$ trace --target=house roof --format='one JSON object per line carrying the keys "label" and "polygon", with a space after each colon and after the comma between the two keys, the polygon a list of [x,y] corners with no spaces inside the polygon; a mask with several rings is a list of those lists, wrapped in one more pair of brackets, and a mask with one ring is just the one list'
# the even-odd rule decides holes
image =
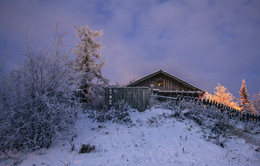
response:
{"label": "house roof", "polygon": [[197,91],[201,91],[205,92],[204,91],[184,81],[166,72],[162,70],[160,70],[156,72],[142,78],[134,82],[127,85],[127,87],[131,87],[134,86],[139,83],[143,81],[159,74],[162,74],[167,76],[183,84],[192,89],[195,89]]}

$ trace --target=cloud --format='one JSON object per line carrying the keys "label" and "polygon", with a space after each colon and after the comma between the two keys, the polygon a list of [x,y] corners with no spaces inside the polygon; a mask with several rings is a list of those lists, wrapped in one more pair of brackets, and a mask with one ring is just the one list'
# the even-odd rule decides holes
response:
{"label": "cloud", "polygon": [[[94,29],[104,29],[104,34],[101,40],[104,47],[102,54],[107,61],[107,65],[104,69],[104,74],[113,82],[117,82],[124,84],[133,79],[141,77],[161,69],[165,70],[182,79],[204,90],[212,91],[219,81],[233,93],[237,93],[242,79],[245,78],[248,84],[248,89],[250,93],[256,93],[260,90],[258,85],[260,84],[260,49],[259,45],[260,41],[260,2],[257,0],[246,1],[248,0],[224,1],[200,0],[196,1],[190,0],[179,1],[139,0],[128,1],[114,0],[110,0],[96,1],[92,0],[82,1],[28,1],[24,2],[18,1],[0,1],[0,21],[2,26],[0,28],[0,40],[1,44],[5,40],[12,43],[11,46],[16,50],[21,50],[24,39],[24,32],[29,24],[34,41],[40,45],[44,43],[49,43],[55,32],[55,25],[57,21],[62,21],[62,30],[65,34],[65,45],[68,49],[74,47],[77,40],[75,34],[73,27],[87,24]],[[12,60],[19,57],[16,55],[12,55]],[[14,48],[14,46],[19,46],[19,48]]]}

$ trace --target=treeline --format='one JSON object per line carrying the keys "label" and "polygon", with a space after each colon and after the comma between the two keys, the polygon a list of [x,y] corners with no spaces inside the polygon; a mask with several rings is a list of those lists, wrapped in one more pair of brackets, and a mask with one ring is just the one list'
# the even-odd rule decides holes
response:
{"label": "treeline", "polygon": [[243,113],[246,113],[260,115],[260,91],[256,96],[255,94],[252,101],[250,101],[248,92],[247,91],[246,83],[245,80],[242,80],[242,84],[239,92],[240,96],[237,100],[239,101],[235,101],[234,102],[235,98],[230,92],[228,92],[227,88],[226,88],[219,83],[218,82],[218,86],[214,88],[214,92],[215,93],[211,94],[207,92],[205,93],[204,98],[210,100],[218,102],[240,111]]}

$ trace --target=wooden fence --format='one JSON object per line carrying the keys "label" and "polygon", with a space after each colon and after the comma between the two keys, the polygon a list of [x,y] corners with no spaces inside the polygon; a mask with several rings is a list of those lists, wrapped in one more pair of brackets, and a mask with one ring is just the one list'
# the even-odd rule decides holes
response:
{"label": "wooden fence", "polygon": [[[124,101],[130,105],[134,108],[138,109],[140,111],[144,111],[148,108],[150,107],[150,102],[151,90],[147,87],[106,87],[105,90],[105,97],[106,103],[108,107],[114,106],[116,104],[121,101]],[[179,93],[177,97],[172,97],[169,93],[168,91],[166,96],[163,95],[165,95],[163,91],[158,93],[157,89],[156,94],[152,94],[156,97],[162,99],[169,100],[175,100],[177,103],[184,100],[184,101],[188,101],[193,102],[200,105],[204,105],[204,107],[214,107],[218,109],[223,113],[227,113],[230,118],[233,117],[239,117],[241,121],[242,120],[253,121],[260,121],[260,116],[254,114],[246,113],[243,112],[215,101],[203,99],[197,98],[199,97],[188,96],[180,94]],[[191,94],[190,91],[189,94]],[[198,93],[200,92],[195,92]],[[175,93],[174,96],[176,95]]]}
{"label": "wooden fence", "polygon": [[259,116],[255,114],[246,113],[225,105],[221,103],[219,103],[215,101],[206,99],[202,99],[185,96],[178,96],[176,100],[177,102],[180,101],[184,100],[185,101],[189,101],[194,102],[200,105],[204,105],[206,107],[214,107],[218,109],[223,113],[227,113],[230,118],[233,117],[238,117],[241,119],[239,120],[256,121],[260,121],[260,116]]}
{"label": "wooden fence", "polygon": [[105,97],[106,103],[109,107],[113,106],[119,102],[122,101],[124,101],[130,105],[134,108],[138,109],[139,111],[143,111],[147,109],[150,105],[150,92],[148,87],[106,87],[105,90]]}
{"label": "wooden fence", "polygon": [[171,91],[165,90],[153,89],[151,86],[150,89],[153,93],[154,94],[156,94],[162,96],[175,97],[175,98],[180,95],[183,96],[198,97],[199,97],[202,92],[203,91],[183,91],[185,90],[179,91],[175,91],[169,90]]}

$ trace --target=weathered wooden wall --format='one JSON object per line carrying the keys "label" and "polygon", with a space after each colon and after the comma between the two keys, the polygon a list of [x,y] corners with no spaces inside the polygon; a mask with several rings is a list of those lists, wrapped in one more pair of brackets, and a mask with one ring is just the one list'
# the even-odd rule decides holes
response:
{"label": "weathered wooden wall", "polygon": [[[141,82],[134,86],[138,86],[151,87],[149,86],[154,85],[154,88],[157,89],[163,90],[182,91],[182,90],[187,91],[196,91],[195,87],[194,89],[193,89],[184,85],[179,82],[172,79],[162,74],[159,74]],[[161,87],[158,86],[158,81],[163,81],[163,86]]]}
{"label": "weathered wooden wall", "polygon": [[147,87],[106,87],[105,92],[106,100],[106,104],[110,107],[123,100],[134,108],[138,109],[139,111],[143,111],[147,109],[149,107],[150,103],[150,95],[149,88]]}

